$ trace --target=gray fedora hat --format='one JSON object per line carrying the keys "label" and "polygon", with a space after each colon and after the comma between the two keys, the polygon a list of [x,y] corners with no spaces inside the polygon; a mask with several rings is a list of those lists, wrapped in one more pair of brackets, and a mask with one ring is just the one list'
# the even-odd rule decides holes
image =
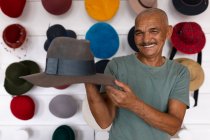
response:
{"label": "gray fedora hat", "polygon": [[90,42],[86,40],[80,40],[68,37],[56,37],[51,43],[47,53],[45,72],[33,74],[29,75],[20,77],[36,85],[43,87],[52,87],[65,85],[79,83],[91,83],[105,85],[114,85],[114,77],[111,75],[102,74],[96,73],[95,66],[94,57],[90,49]]}

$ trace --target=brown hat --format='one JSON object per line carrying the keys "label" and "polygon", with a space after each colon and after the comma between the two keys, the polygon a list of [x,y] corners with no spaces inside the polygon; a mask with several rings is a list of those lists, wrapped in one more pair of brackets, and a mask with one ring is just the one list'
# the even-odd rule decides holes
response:
{"label": "brown hat", "polygon": [[145,9],[152,8],[157,8],[157,0],[128,0],[129,3],[131,7],[134,11],[134,12],[138,14]]}
{"label": "brown hat", "polygon": [[176,61],[187,67],[190,73],[190,91],[194,91],[200,88],[201,84],[202,85],[204,81],[204,72],[200,64],[199,64],[195,61],[191,59],[185,58],[179,58],[174,60]]}
{"label": "brown hat", "polygon": [[50,13],[51,14],[56,15],[60,15],[65,13],[70,9],[72,4],[72,0],[41,0],[42,4],[46,11]]}
{"label": "brown hat", "polygon": [[94,59],[94,57],[90,50],[90,42],[86,40],[80,40],[68,37],[57,37],[52,41],[48,50],[47,53],[46,65],[45,72],[20,77],[36,85],[44,87],[52,87],[65,85],[77,83],[90,83],[106,85],[113,85],[114,83],[114,77],[110,75],[108,75],[96,73]]}

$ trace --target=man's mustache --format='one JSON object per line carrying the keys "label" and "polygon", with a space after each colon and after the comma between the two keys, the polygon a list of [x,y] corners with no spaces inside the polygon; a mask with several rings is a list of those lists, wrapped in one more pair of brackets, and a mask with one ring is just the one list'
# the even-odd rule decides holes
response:
{"label": "man's mustache", "polygon": [[143,42],[136,45],[143,46],[156,45],[158,44],[155,42]]}

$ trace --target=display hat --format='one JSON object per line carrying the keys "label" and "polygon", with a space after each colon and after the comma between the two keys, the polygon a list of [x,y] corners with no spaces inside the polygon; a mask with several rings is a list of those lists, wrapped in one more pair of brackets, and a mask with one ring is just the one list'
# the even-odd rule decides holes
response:
{"label": "display hat", "polygon": [[66,30],[63,26],[59,24],[55,24],[55,25],[50,26],[47,31],[46,33],[47,37],[47,41],[46,39],[44,46],[45,51],[47,51],[49,47],[52,40],[57,37],[68,37],[77,38],[77,37],[76,33],[72,30]]}
{"label": "display hat", "polygon": [[13,97],[10,104],[10,108],[13,115],[17,118],[23,120],[27,120],[31,119],[34,115],[35,111],[35,104],[32,98],[28,96],[24,95],[20,95],[22,96],[17,96]]}
{"label": "display hat", "polygon": [[[105,60],[100,60],[96,62],[96,73],[104,73],[104,71],[109,61],[108,59],[103,59]],[[101,85],[97,85],[97,88],[100,90]]]}
{"label": "display hat", "polygon": [[23,129],[18,129],[20,130],[17,130],[13,132],[12,131],[11,139],[9,140],[28,140],[29,138],[29,132],[28,131]]}
{"label": "display hat", "polygon": [[205,35],[203,31],[202,30],[201,26],[195,22],[180,22],[174,26],[173,31],[171,38],[171,42],[173,46],[174,47],[179,51],[186,54],[193,54],[201,52],[202,49],[204,48],[206,41]]}
{"label": "display hat", "polygon": [[89,106],[88,102],[87,97],[85,97],[82,104],[82,114],[85,121],[90,127],[96,130],[101,131],[109,131],[111,127],[111,125],[107,128],[106,129],[102,129],[97,123],[94,118],[89,107]]}
{"label": "display hat", "polygon": [[173,4],[177,11],[178,11],[183,14],[188,15],[196,15],[200,14],[206,10],[208,6],[209,1],[207,0],[172,0]]}
{"label": "display hat", "polygon": [[40,70],[38,64],[36,62],[29,60],[23,60],[25,61],[16,62],[11,64],[7,67],[5,77],[4,86],[7,92],[12,95],[21,95],[29,91],[33,86],[34,85],[25,80],[18,77],[22,76],[35,73],[40,72]]}
{"label": "display hat", "polygon": [[157,0],[128,0],[128,2],[130,6],[133,10],[134,12],[138,14],[142,11],[149,8],[157,8]]}
{"label": "display hat", "polygon": [[3,34],[3,38],[4,42],[9,46],[7,47],[14,48],[18,48],[25,42],[26,36],[26,30],[22,25],[18,24],[12,24],[8,26],[4,29]]}
{"label": "display hat", "polygon": [[101,21],[106,21],[112,18],[117,12],[119,8],[120,2],[120,0],[85,0],[85,8],[89,16],[96,20]]}
{"label": "display hat", "polygon": [[70,9],[72,4],[72,0],[41,0],[42,2],[42,4],[46,11],[50,13],[51,14],[56,15],[60,15],[65,13]]}
{"label": "display hat", "polygon": [[179,58],[174,60],[176,61],[187,67],[190,73],[190,91],[194,91],[200,88],[204,81],[204,72],[200,64],[199,64],[195,61],[191,59],[187,58]]}
{"label": "display hat", "polygon": [[1,9],[4,14],[12,18],[16,18],[20,16],[21,16],[22,13],[24,9],[26,2],[26,0],[0,0]]}
{"label": "display hat", "polygon": [[75,140],[75,134],[73,130],[70,126],[64,125],[62,125],[57,128],[56,129],[53,134],[52,139],[53,140]]}
{"label": "display hat", "polygon": [[119,47],[119,38],[117,33],[115,30],[112,26],[108,24],[103,22],[101,22],[94,24],[87,32],[85,38],[90,41],[90,46],[91,50],[93,53],[95,57],[103,59],[109,58],[113,56],[117,51]]}
{"label": "display hat", "polygon": [[72,96],[68,95],[59,95],[55,96],[50,102],[49,105],[49,109],[51,113],[57,117],[62,118],[69,118],[73,116],[77,111],[78,107],[78,103],[77,102]]}
{"label": "display hat", "polygon": [[53,39],[47,52],[46,64],[45,71],[41,73],[34,74],[25,76],[22,76],[22,78],[36,85],[44,87],[53,87],[72,84],[79,83],[91,83],[107,85],[113,85],[114,83],[114,77],[110,75],[100,74],[95,72],[95,68],[94,57],[91,52],[90,47],[90,42],[86,40],[80,40],[68,37],[58,37],[54,39]]}
{"label": "display hat", "polygon": [[128,36],[127,37],[129,46],[136,52],[140,52],[139,51],[136,45],[134,40],[135,26],[133,26],[129,31]]}

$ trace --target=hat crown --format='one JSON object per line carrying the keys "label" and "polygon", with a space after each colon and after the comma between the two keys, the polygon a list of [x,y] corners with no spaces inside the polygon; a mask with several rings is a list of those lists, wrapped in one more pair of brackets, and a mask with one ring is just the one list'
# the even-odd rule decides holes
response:
{"label": "hat crown", "polygon": [[153,6],[156,1],[157,0],[138,0],[141,5],[146,8],[149,8],[153,7]]}
{"label": "hat crown", "polygon": [[94,57],[91,51],[90,50],[90,42],[86,40],[78,40],[73,38],[67,37],[56,37],[51,43],[47,53],[47,58],[55,58],[77,60],[94,60]]}
{"label": "hat crown", "polygon": [[199,41],[199,40],[201,36],[199,35],[202,35],[202,31],[201,27],[197,24],[196,23],[188,22],[189,23],[185,23],[182,27],[179,32],[181,40],[182,40],[188,44],[193,44],[198,41]]}
{"label": "hat crown", "polygon": [[12,82],[19,85],[25,82],[25,80],[18,78],[21,76],[25,75],[30,74],[30,72],[28,68],[28,67],[21,63],[12,63],[11,66],[10,64],[6,70],[6,76],[7,80],[11,81]]}

